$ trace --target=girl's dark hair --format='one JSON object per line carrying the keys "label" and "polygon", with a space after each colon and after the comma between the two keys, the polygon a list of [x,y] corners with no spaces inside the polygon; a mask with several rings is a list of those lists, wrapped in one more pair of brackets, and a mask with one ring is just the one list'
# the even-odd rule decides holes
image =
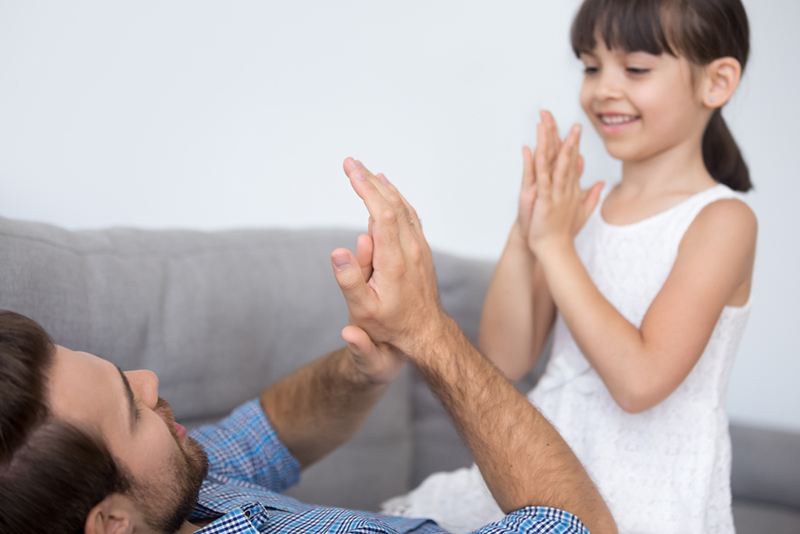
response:
{"label": "girl's dark hair", "polygon": [[[734,57],[745,68],[749,53],[749,26],[746,12],[740,0],[585,0],[574,20],[571,32],[571,44],[576,55],[595,50],[598,33],[609,49],[618,48],[631,52],[640,51],[656,55],[667,53],[676,57],[683,56],[696,65],[704,66],[722,57]],[[721,109],[716,109],[707,125],[702,142],[703,157],[706,168],[715,180],[735,190],[745,192],[752,188],[748,168],[738,147],[721,114]]]}
{"label": "girl's dark hair", "polygon": [[51,419],[46,400],[47,374],[52,366],[54,347],[48,334],[33,320],[9,311],[0,311],[0,531],[4,534],[33,534],[56,532],[70,534],[83,533],[88,512],[111,493],[125,493],[131,488],[132,478],[114,459],[104,443],[72,425]]}

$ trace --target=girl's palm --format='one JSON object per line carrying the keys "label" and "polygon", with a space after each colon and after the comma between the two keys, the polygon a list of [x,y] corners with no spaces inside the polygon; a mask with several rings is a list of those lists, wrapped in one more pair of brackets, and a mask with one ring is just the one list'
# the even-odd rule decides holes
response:
{"label": "girl's palm", "polygon": [[552,138],[558,139],[555,121],[550,118],[538,127],[537,153],[533,164],[536,188],[529,227],[527,229],[527,241],[530,249],[537,255],[550,243],[572,244],[576,236],[596,206],[603,183],[598,183],[588,190],[581,190],[579,181],[583,170],[583,159],[579,153],[580,126],[575,124],[563,143],[554,143]]}

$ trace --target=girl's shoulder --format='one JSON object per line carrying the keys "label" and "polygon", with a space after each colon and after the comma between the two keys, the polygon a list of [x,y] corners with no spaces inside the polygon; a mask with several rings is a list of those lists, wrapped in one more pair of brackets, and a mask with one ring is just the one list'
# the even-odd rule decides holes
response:
{"label": "girl's shoulder", "polygon": [[725,195],[704,205],[689,226],[682,240],[680,248],[686,252],[699,249],[712,247],[717,253],[721,254],[738,256],[751,253],[755,248],[758,226],[758,222],[754,212],[746,202],[742,199],[742,195],[735,193],[731,195]]}
{"label": "girl's shoulder", "polygon": [[716,197],[702,207],[688,230],[703,234],[707,233],[725,235],[737,235],[741,237],[752,234],[754,239],[758,227],[757,220],[754,212],[744,200],[744,195],[734,191],[723,185],[719,185],[714,188],[722,191]]}

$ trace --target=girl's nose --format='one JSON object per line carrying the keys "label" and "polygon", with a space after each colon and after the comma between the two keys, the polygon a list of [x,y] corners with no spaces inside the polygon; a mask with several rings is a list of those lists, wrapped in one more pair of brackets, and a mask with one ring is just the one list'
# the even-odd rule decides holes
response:
{"label": "girl's nose", "polygon": [[147,370],[137,370],[135,371],[129,371],[125,372],[134,394],[144,405],[151,409],[155,408],[158,398],[158,390],[159,380],[157,376],[154,372]]}
{"label": "girl's nose", "polygon": [[613,69],[606,69],[601,74],[595,89],[595,97],[599,100],[604,100],[620,98],[621,96],[621,87],[617,78],[612,70]]}

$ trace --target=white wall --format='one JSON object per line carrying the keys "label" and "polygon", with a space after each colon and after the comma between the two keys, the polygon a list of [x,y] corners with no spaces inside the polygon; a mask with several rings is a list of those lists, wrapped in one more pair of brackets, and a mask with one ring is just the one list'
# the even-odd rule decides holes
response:
{"label": "white wall", "polygon": [[[564,127],[574,120],[588,125],[576,102],[582,69],[568,48],[568,28],[579,1],[336,0],[244,1],[175,0],[116,3],[97,1],[46,2],[0,1],[0,215],[46,221],[72,228],[124,225],[210,229],[240,226],[364,226],[367,215],[341,171],[341,161],[350,154],[388,175],[417,207],[433,246],[468,256],[497,259],[514,216],[522,143],[533,143],[538,109],[551,108]],[[734,420],[800,431],[800,358],[800,329],[792,328],[800,312],[800,289],[797,276],[800,183],[794,165],[800,110],[796,97],[799,4],[794,0],[748,0],[754,38],[752,60],[742,89],[726,113],[750,163],[757,189],[750,198],[761,224],[753,313],[731,382],[728,410]],[[614,178],[619,172],[593,132],[584,137],[588,180]]]}

